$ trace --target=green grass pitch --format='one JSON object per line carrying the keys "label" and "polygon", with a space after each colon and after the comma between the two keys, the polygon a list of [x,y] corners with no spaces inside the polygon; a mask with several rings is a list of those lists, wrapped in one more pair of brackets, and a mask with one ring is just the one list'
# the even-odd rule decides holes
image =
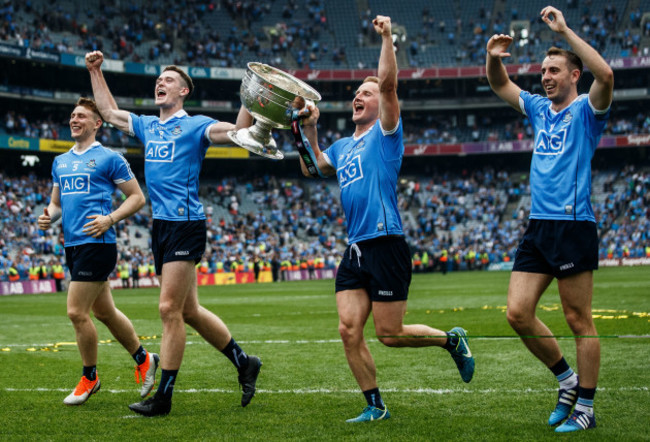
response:
{"label": "green grass pitch", "polygon": [[[500,337],[514,335],[504,316],[509,273],[505,272],[414,275],[405,323],[425,323],[445,331],[459,324],[467,329],[477,368],[471,384],[462,383],[451,357],[442,348],[386,348],[376,340],[371,319],[365,332],[377,366],[379,387],[393,417],[386,421],[368,424],[346,424],[345,419],[356,416],[366,404],[347,365],[338,333],[333,280],[199,288],[201,304],[221,316],[245,351],[264,360],[256,397],[247,408],[242,408],[235,369],[228,360],[189,328],[185,355],[176,386],[171,415],[161,418],[136,417],[126,406],[139,400],[139,387],[134,383],[133,360],[101,323],[97,324],[100,339],[98,371],[103,388],[83,406],[67,407],[61,403],[81,376],[80,358],[74,343],[74,333],[65,311],[65,294],[7,296],[0,299],[0,440],[466,440],[558,440],[546,421],[556,399],[556,383],[551,373],[526,350],[520,340]],[[602,354],[599,388],[595,401],[598,429],[571,436],[575,440],[650,440],[650,285],[649,268],[605,268],[595,272],[594,313],[601,340]],[[116,305],[132,320],[147,350],[159,351],[161,327],[157,308],[158,290],[114,290]],[[542,299],[538,313],[556,335],[571,335],[559,307],[558,287],[554,282]],[[568,362],[575,368],[575,344],[572,338],[559,340]]]}

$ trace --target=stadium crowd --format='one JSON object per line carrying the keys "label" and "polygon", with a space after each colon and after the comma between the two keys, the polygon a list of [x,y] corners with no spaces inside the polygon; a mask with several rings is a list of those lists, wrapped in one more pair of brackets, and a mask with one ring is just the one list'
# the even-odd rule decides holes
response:
{"label": "stadium crowd", "polygon": [[[527,118],[516,116],[503,120],[487,113],[476,115],[472,121],[458,122],[456,118],[444,113],[428,112],[423,116],[414,115],[409,117],[409,121],[404,123],[406,130],[404,140],[406,144],[427,144],[529,140],[533,138],[532,128]],[[26,115],[9,110],[4,117],[4,124],[0,129],[0,133],[36,138],[53,139],[69,139],[69,128],[66,116],[50,114],[45,118],[31,120]],[[604,135],[650,135],[650,114],[642,111],[632,113],[625,112],[612,118],[604,131]],[[97,138],[101,143],[107,146],[124,147],[137,145],[134,139],[108,125],[104,125],[99,132]],[[287,152],[295,151],[295,145],[288,131],[273,130],[273,136],[280,150]],[[321,145],[329,146],[342,136],[342,131],[327,129],[320,136]]]}
{"label": "stadium crowd", "polygon": [[[204,273],[236,272],[270,269],[280,278],[284,269],[336,268],[345,247],[345,219],[339,204],[337,187],[328,181],[290,180],[269,175],[248,180],[231,177],[204,184],[201,188],[201,198],[206,208],[208,235],[204,260],[197,265],[197,271]],[[526,173],[510,173],[485,167],[481,170],[437,173],[429,177],[403,177],[398,186],[399,205],[416,272],[485,269],[489,264],[512,261],[519,240],[526,226],[529,190]],[[0,280],[52,278],[59,265],[64,266],[63,236],[59,224],[44,232],[37,229],[36,219],[48,202],[51,190],[51,180],[33,175],[13,176],[3,172],[0,176],[0,230]],[[600,237],[600,258],[650,257],[650,172],[627,165],[619,171],[594,172],[594,206]],[[148,232],[152,224],[146,205],[139,213],[116,225],[119,255],[115,276],[135,282],[139,276],[151,276],[153,263]],[[123,197],[118,191],[114,196],[116,202]]]}
{"label": "stadium crowd", "polygon": [[[323,0],[244,1],[226,0],[190,0],[179,2],[168,0],[157,3],[92,1],[81,8],[75,8],[72,3],[6,0],[1,6],[0,41],[45,52],[82,54],[88,51],[101,50],[110,58],[134,62],[176,64],[198,66],[245,67],[246,60],[258,59],[286,68],[315,68],[314,63],[324,61],[329,68],[359,68],[368,67],[365,59],[347,59],[346,47],[353,41],[339,41],[329,26],[328,8]],[[407,21],[401,24],[409,28],[409,39],[404,49],[408,54],[408,63],[412,66],[431,65],[431,57],[422,58],[421,54],[433,48],[437,51],[433,57],[444,64],[484,64],[486,40],[494,33],[509,33],[510,24],[515,21],[529,23],[528,35],[515,34],[518,43],[525,40],[513,56],[517,63],[539,62],[538,57],[548,45],[549,41],[542,41],[544,27],[537,13],[524,5],[505,11],[489,1],[473,7],[471,15],[456,14],[454,19],[438,14],[435,3],[422,9],[420,22]],[[641,36],[650,33],[650,21],[642,20],[644,12],[638,5],[630,9],[624,18],[623,2],[594,3],[587,1],[568,0],[566,9],[576,23],[572,26],[588,42],[608,57],[625,57],[648,55],[649,47],[641,47]],[[369,17],[374,16],[370,9],[360,10],[358,20],[348,17],[356,25],[354,44],[359,48],[375,44]],[[440,50],[444,47],[452,47],[452,56]],[[381,9],[384,2],[374,2],[373,7]]]}

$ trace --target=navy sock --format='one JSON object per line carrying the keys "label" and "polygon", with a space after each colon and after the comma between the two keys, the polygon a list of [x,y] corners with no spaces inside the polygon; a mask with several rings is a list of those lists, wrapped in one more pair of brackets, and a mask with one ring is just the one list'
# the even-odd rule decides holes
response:
{"label": "navy sock", "polygon": [[589,415],[593,416],[593,407],[594,399],[596,388],[585,388],[578,386],[578,397],[575,410],[584,412]]}
{"label": "navy sock", "polygon": [[459,336],[454,333],[452,333],[446,332],[447,337],[447,341],[443,347],[445,349],[449,351],[454,350],[458,344],[459,340]]}
{"label": "navy sock", "polygon": [[227,345],[221,352],[232,362],[235,366],[240,371],[247,368],[249,363],[247,354],[243,351],[235,341],[232,337],[230,341]]}
{"label": "navy sock", "polygon": [[570,367],[563,356],[561,360],[551,367],[550,369],[556,377],[560,385],[560,388],[566,390],[571,389],[575,389],[578,383],[578,377],[575,373]]}
{"label": "navy sock", "polygon": [[[561,376],[570,370],[572,371],[570,367],[566,361],[564,357],[562,357],[556,364],[551,367],[550,368],[550,369],[556,377]],[[562,380],[560,379],[558,378],[558,380]]]}
{"label": "navy sock", "polygon": [[132,356],[138,366],[145,362],[147,357],[147,353],[145,349],[144,349],[142,345],[140,345],[140,346]]}
{"label": "navy sock", "polygon": [[93,381],[96,379],[96,366],[83,366],[83,370],[82,372],[83,376],[87,378],[88,380]]}
{"label": "navy sock", "polygon": [[363,393],[369,406],[373,406],[379,409],[384,410],[385,406],[378,388],[374,388],[374,389],[363,391]]}
{"label": "navy sock", "polygon": [[176,379],[177,378],[178,370],[168,370],[162,369],[160,383],[156,395],[165,399],[166,400],[171,400]]}
{"label": "navy sock", "polygon": [[593,401],[593,400],[595,396],[596,388],[584,388],[580,386],[579,385],[578,392],[578,397],[590,401],[588,400]]}

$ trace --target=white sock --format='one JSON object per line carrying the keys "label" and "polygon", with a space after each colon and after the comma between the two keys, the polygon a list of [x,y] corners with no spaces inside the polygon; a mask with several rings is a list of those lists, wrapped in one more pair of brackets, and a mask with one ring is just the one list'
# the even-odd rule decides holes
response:
{"label": "white sock", "polygon": [[594,412],[593,411],[593,406],[584,405],[579,403],[577,403],[574,410],[582,412],[592,417]]}
{"label": "white sock", "polygon": [[573,374],[559,382],[560,386],[560,388],[566,390],[573,389],[577,389],[578,383],[578,377],[576,373],[573,373]]}

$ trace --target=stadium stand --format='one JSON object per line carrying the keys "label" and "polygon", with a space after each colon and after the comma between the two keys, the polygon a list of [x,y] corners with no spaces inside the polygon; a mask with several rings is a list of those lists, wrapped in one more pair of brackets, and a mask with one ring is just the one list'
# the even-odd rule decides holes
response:
{"label": "stadium stand", "polygon": [[[376,42],[371,32],[370,18],[380,12],[395,17],[401,66],[453,66],[482,64],[486,40],[494,33],[509,33],[512,27],[528,30],[523,36],[517,31],[515,39],[527,41],[513,54],[517,63],[537,62],[552,38],[537,16],[546,1],[495,0],[479,2],[412,0],[407,5],[389,0],[344,1],[304,0],[266,1],[196,0],[179,3],[171,1],[153,3],[141,1],[112,3],[98,0],[80,1],[58,1],[52,8],[48,2],[36,1],[28,2],[6,1],[0,10],[5,20],[0,30],[0,41],[44,51],[82,55],[89,50],[102,50],[113,59],[137,62],[173,63],[195,66],[244,67],[249,60],[257,60],[288,69],[302,67],[311,69],[376,67]],[[606,57],[624,57],[640,54],[647,55],[650,24],[642,15],[650,10],[647,0],[614,1],[602,0],[568,0],[565,10],[567,22]]]}
{"label": "stadium stand", "polygon": [[[244,68],[249,61],[261,61],[288,70],[304,69],[323,96],[320,138],[324,147],[350,132],[349,100],[358,80],[321,80],[317,74],[320,70],[371,72],[376,66],[378,43],[370,29],[370,19],[378,13],[392,15],[400,69],[414,69],[411,78],[401,78],[399,87],[407,148],[399,188],[399,203],[412,254],[430,256],[429,264],[416,270],[439,270],[435,260],[446,252],[451,269],[486,268],[480,254],[486,253],[488,263],[510,262],[526,221],[530,201],[527,177],[528,154],[509,150],[513,143],[530,141],[532,134],[528,122],[494,98],[482,75],[485,43],[494,32],[514,32],[516,43],[511,61],[521,69],[515,80],[526,89],[540,92],[538,73],[526,70],[542,58],[545,50],[556,41],[536,16],[546,1],[487,0],[480,2],[413,0],[407,4],[384,0],[329,1],[319,0],[232,1],[217,0],[105,2],[101,0],[3,2],[0,6],[0,105],[2,152],[0,203],[0,279],[6,280],[12,264],[25,279],[32,263],[62,258],[61,231],[38,232],[35,221],[50,195],[50,164],[58,148],[41,149],[41,145],[70,139],[67,121],[71,104],[80,95],[89,95],[90,87],[85,68],[59,62],[62,56],[83,56],[88,50],[101,49],[111,60],[135,64],[140,73],[106,72],[116,96],[127,109],[140,113],[156,112],[148,101],[158,66],[174,63],[197,68]],[[316,256],[334,268],[345,245],[345,220],[338,202],[338,188],[333,181],[310,181],[298,176],[296,153],[287,131],[274,131],[274,137],[288,159],[272,164],[259,158],[205,160],[200,194],[210,220],[206,258],[211,272],[231,269],[234,261],[249,269],[256,255],[268,260],[299,262]],[[594,160],[593,205],[598,220],[601,258],[644,257],[650,253],[650,109],[648,105],[650,77],[650,0],[567,0],[566,13],[569,24],[616,66],[615,98],[605,135],[611,142],[608,149],[599,149]],[[239,106],[240,75],[216,81],[199,69],[194,76],[198,90],[187,110],[232,121]],[[149,264],[149,213],[147,208],[117,227],[121,257],[140,264]],[[141,178],[141,147],[134,140],[105,125],[97,138],[106,145],[122,149]],[[506,146],[505,152],[462,156],[459,148],[475,143],[487,146]],[[457,69],[479,67],[474,75],[418,75],[425,68]],[[436,149],[436,155],[415,154],[415,150]]]}

